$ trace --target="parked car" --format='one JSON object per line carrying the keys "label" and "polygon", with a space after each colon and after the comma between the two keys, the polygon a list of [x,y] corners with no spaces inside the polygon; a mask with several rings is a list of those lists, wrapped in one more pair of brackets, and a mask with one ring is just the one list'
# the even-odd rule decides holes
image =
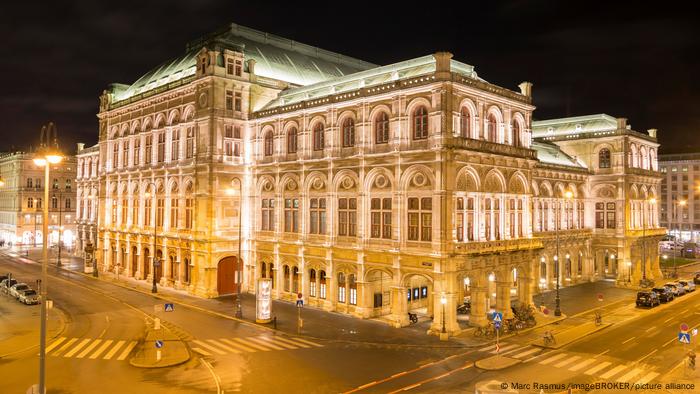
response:
{"label": "parked car", "polygon": [[696,287],[694,282],[691,280],[679,280],[678,282],[684,289],[686,293],[689,293],[695,291]]}
{"label": "parked car", "polygon": [[643,306],[652,307],[660,305],[659,297],[656,292],[652,291],[640,291],[637,293],[636,306],[638,307]]}
{"label": "parked car", "polygon": [[656,293],[658,296],[661,303],[666,303],[671,301],[675,298],[670,288],[666,287],[657,287],[652,289],[652,291]]}
{"label": "parked car", "polygon": [[683,244],[682,255],[682,257],[694,258],[697,257],[699,250],[697,243],[691,242],[687,242]]}
{"label": "parked car", "polygon": [[32,289],[27,289],[29,290],[22,291],[19,297],[19,301],[27,305],[38,304],[39,302],[39,296],[36,292],[36,291]]}
{"label": "parked car", "polygon": [[3,293],[8,294],[9,292],[9,288],[17,283],[17,280],[13,279],[6,279],[1,282],[0,283],[0,289]]}
{"label": "parked car", "polygon": [[700,283],[700,273],[695,275],[693,280],[694,284],[699,285]]}
{"label": "parked car", "polygon": [[27,284],[23,283],[17,283],[10,288],[9,294],[15,298],[19,298],[20,292],[27,290],[31,289],[30,288]]}
{"label": "parked car", "polygon": [[675,282],[670,282],[663,285],[670,288],[674,295],[674,297],[677,297],[685,294],[685,291],[681,285]]}

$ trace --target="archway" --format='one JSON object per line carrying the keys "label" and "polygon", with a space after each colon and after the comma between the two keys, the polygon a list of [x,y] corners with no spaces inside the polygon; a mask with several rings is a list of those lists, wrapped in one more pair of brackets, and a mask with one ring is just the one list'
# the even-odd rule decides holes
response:
{"label": "archway", "polygon": [[239,269],[238,259],[234,256],[228,256],[219,261],[217,268],[217,291],[220,296],[224,295],[237,293],[240,285],[237,279],[237,273]]}
{"label": "archway", "polygon": [[162,277],[163,267],[167,262],[163,260],[163,255],[162,250],[158,249],[156,252],[156,260],[154,260],[159,262],[159,264],[154,264],[154,273],[156,282],[160,281]]}
{"label": "archway", "polygon": [[433,307],[433,294],[434,290],[432,281],[428,277],[418,274],[410,274],[406,276],[405,275],[403,284],[406,290],[407,311],[421,315],[428,316],[432,319],[434,314]]}
{"label": "archway", "polygon": [[136,276],[136,272],[138,267],[138,256],[137,252],[138,250],[136,246],[132,246],[131,263],[131,276],[134,277]]}
{"label": "archway", "polygon": [[381,316],[390,314],[392,305],[391,301],[392,275],[388,272],[378,269],[374,269],[366,273],[365,280],[367,282],[369,291],[372,295],[372,316]]}
{"label": "archway", "polygon": [[143,271],[142,278],[145,279],[147,278],[150,272],[150,252],[148,248],[144,248],[143,251]]}

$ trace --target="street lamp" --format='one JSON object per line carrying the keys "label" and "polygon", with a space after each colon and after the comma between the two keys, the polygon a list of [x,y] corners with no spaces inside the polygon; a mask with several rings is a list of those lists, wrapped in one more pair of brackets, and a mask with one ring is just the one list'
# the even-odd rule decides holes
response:
{"label": "street lamp", "polygon": [[442,334],[446,334],[445,316],[447,299],[445,294],[444,291],[441,295],[441,297],[440,301],[442,305],[442,327],[441,332]]}
{"label": "street lamp", "polygon": [[[556,255],[554,256],[556,279],[556,290],[555,307],[554,316],[561,316],[560,301],[560,284],[559,273],[560,273],[558,257],[559,255],[559,230],[561,222],[561,215],[562,205],[560,200],[558,203],[557,218],[555,226],[556,232]],[[573,198],[573,192],[570,190],[566,190],[564,193],[564,199],[569,200]]]}
{"label": "street lamp", "polygon": [[631,283],[631,272],[632,262],[630,261],[627,262],[628,270],[628,283]]}
{"label": "street lamp", "polygon": [[[646,219],[645,215],[647,208],[646,204],[642,204],[642,222],[643,226],[642,247],[642,278],[640,282],[640,286],[645,288],[650,286],[647,281],[646,274],[646,243],[645,239],[646,223]],[[656,199],[652,197],[646,201],[652,206],[656,203]]]}
{"label": "street lamp", "polygon": [[[237,266],[236,268],[238,277],[238,281],[236,301],[236,306],[235,317],[241,319],[242,317],[241,293],[242,281],[242,261],[241,257],[242,229],[242,202],[243,198],[242,189],[243,186],[240,178],[236,178],[239,188],[239,199],[238,222],[238,245]],[[235,189],[229,187],[226,191],[227,195],[232,196],[235,194]]]}
{"label": "street lamp", "polygon": [[[153,244],[152,259],[153,263],[152,276],[152,286],[151,293],[157,293],[157,288],[156,269],[160,266],[160,262],[158,259],[156,250],[157,246],[157,240],[156,242],[157,232],[157,222],[158,218],[157,209],[157,200],[155,206],[153,204],[150,206],[155,207],[156,211],[155,219],[154,217]],[[157,187],[153,182],[149,182],[148,185],[153,187],[154,191],[153,195],[154,197],[157,193],[156,189]],[[146,192],[144,195],[145,198],[151,198],[151,192]],[[145,213],[150,215],[150,212]]]}
{"label": "street lamp", "polygon": [[58,164],[63,158],[59,150],[57,139],[57,130],[52,121],[46,126],[42,126],[40,137],[40,147],[33,160],[38,167],[44,167],[45,178],[44,183],[44,199],[42,228],[43,234],[42,240],[43,248],[42,277],[40,291],[41,306],[40,313],[40,343],[39,366],[39,393],[43,394],[46,392],[45,385],[46,334],[47,312],[47,288],[48,283],[47,279],[48,255],[48,209],[50,169],[51,164]]}

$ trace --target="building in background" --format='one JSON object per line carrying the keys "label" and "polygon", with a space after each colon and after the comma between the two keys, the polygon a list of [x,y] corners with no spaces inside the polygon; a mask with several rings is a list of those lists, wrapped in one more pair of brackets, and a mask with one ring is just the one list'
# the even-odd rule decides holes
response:
{"label": "building in background", "polygon": [[89,244],[96,246],[97,228],[98,193],[99,185],[98,179],[99,155],[99,146],[95,145],[88,148],[84,148],[84,144],[79,143],[76,158],[76,191],[77,195],[76,212],[76,227],[77,231],[76,246],[76,254],[85,258],[85,247]]}
{"label": "building in background", "polygon": [[642,278],[660,279],[656,243],[666,230],[659,228],[654,200],[660,180],[656,159],[656,134],[633,131],[625,120],[599,115],[532,122],[531,83],[523,82],[517,91],[496,86],[478,76],[473,66],[453,60],[451,53],[441,52],[381,67],[233,24],[187,46],[185,54],[155,68],[130,85],[114,84],[100,97],[98,158],[92,150],[80,156],[79,167],[90,166],[89,185],[82,188],[80,207],[98,209],[97,255],[99,270],[119,270],[123,274],[208,297],[254,290],[257,279],[272,279],[273,298],[294,300],[300,292],[307,305],[365,318],[378,317],[397,326],[408,325],[408,310],[434,318],[431,331],[459,332],[455,306],[469,296],[472,305],[471,324],[486,325],[488,310],[500,310],[509,318],[513,301],[530,304],[535,292],[611,277],[621,286],[637,286]]}
{"label": "building in background", "polygon": [[680,231],[680,240],[697,242],[700,236],[700,152],[690,154],[677,154],[661,155],[659,158],[662,175],[660,217],[661,225],[667,228],[672,235],[678,236]]}
{"label": "building in background", "polygon": [[[5,243],[28,247],[41,246],[43,241],[42,227],[44,196],[44,168],[34,165],[34,153],[14,152],[0,156],[0,176],[5,182],[0,194],[0,237]],[[49,195],[49,246],[57,245],[60,239],[65,251],[71,251],[75,248],[76,235],[75,218],[76,190],[75,186],[76,164],[75,157],[66,156],[59,164],[52,165]]]}

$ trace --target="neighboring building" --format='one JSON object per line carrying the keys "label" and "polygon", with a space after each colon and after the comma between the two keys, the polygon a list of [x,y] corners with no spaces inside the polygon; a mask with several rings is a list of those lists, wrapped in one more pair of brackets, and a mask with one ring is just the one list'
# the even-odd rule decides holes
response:
{"label": "neighboring building", "polygon": [[[7,243],[24,246],[41,246],[43,241],[42,223],[43,217],[44,184],[45,172],[43,167],[36,166],[33,161],[34,153],[17,152],[0,155],[0,177],[5,181],[0,194],[0,238]],[[76,171],[75,157],[67,156],[58,164],[52,165],[50,173],[49,230],[49,245],[57,245],[61,229],[61,241],[66,250],[73,250],[75,243],[75,216],[76,190],[74,186]]]}
{"label": "neighboring building", "polygon": [[[681,229],[680,238],[683,240],[697,242],[700,236],[700,190],[700,153],[690,154],[672,154],[659,156],[660,168],[663,174],[661,186],[660,224],[669,229],[669,233],[678,236]],[[682,200],[686,202],[679,204]]]}
{"label": "neighboring building", "polygon": [[77,161],[77,169],[76,188],[78,201],[76,205],[76,225],[77,229],[76,252],[79,256],[85,256],[85,247],[89,244],[96,245],[97,229],[97,221],[99,180],[98,176],[99,156],[99,144],[88,148],[84,148],[84,144],[79,143],[76,157]]}
{"label": "neighboring building", "polygon": [[[273,278],[273,297],[293,301],[300,292],[308,305],[366,318],[383,316],[397,326],[407,325],[409,309],[434,317],[432,331],[440,331],[444,297],[447,331],[458,332],[455,308],[465,295],[472,299],[472,324],[485,324],[487,309],[501,310],[508,318],[512,299],[531,304],[535,292],[555,287],[557,271],[562,286],[610,277],[627,286],[628,272],[639,283],[642,255],[633,251],[643,236],[650,245],[665,231],[658,228],[654,206],[646,205],[648,229],[640,230],[643,199],[657,192],[656,137],[632,131],[623,120],[600,115],[532,123],[531,83],[523,82],[517,92],[494,85],[477,76],[473,66],[455,61],[443,52],[382,67],[239,26],[233,25],[187,46],[186,54],[155,68],[131,85],[114,84],[100,97],[98,186],[83,194],[81,206],[97,193],[99,204],[98,262],[100,270],[120,268],[123,274],[177,288],[208,298],[236,292],[239,266],[243,274],[242,291],[253,292],[257,278]],[[649,279],[660,276],[655,246],[643,254]],[[559,270],[554,269],[557,217],[560,224]],[[153,269],[153,255],[166,262]],[[239,241],[242,248],[242,265],[237,265]],[[621,269],[631,261],[633,270]]]}

